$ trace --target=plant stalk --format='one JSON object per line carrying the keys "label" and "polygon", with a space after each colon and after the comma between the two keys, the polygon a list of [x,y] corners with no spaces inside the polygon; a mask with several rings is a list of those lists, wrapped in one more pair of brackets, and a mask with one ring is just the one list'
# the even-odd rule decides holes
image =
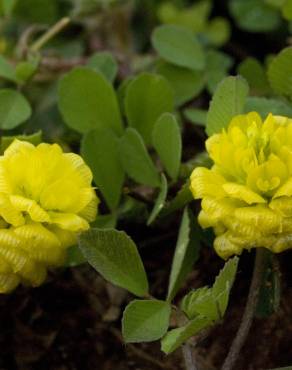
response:
{"label": "plant stalk", "polygon": [[185,343],[182,347],[182,351],[186,370],[199,370],[196,365],[193,357],[191,345],[189,343]]}
{"label": "plant stalk", "polygon": [[70,21],[70,17],[65,17],[61,19],[46,32],[38,39],[33,44],[30,48],[31,52],[36,52],[40,50],[47,42],[60,32],[68,25]]}
{"label": "plant stalk", "polygon": [[265,264],[265,250],[262,248],[257,248],[252,279],[246,304],[244,313],[239,327],[236,335],[232,343],[228,354],[222,366],[221,370],[232,370],[237,360],[241,350],[247,338],[249,331],[251,327],[255,311],[257,306],[258,300]]}

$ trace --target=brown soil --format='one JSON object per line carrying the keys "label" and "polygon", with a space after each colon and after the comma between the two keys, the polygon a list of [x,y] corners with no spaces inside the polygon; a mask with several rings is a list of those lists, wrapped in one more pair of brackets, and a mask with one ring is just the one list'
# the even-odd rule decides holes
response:
{"label": "brown soil", "polygon": [[[120,328],[120,318],[122,309],[131,298],[127,293],[108,284],[89,267],[86,265],[67,270],[50,277],[49,281],[41,287],[36,289],[18,288],[13,294],[0,297],[0,370],[133,370],[156,370],[167,369],[179,370],[184,368],[182,358],[179,350],[167,357],[160,352],[159,343],[135,345],[125,345],[121,339]],[[236,366],[236,370],[257,370],[292,365],[292,277],[291,262],[292,252],[287,252],[280,256],[283,283],[281,305],[279,311],[266,319],[256,319],[241,356]],[[198,362],[203,369],[208,370],[219,369],[241,318],[249,283],[253,256],[246,253],[241,259],[238,276],[234,287],[230,304],[224,323],[214,328],[197,346],[194,351]],[[164,296],[169,272],[162,266],[170,266],[172,252],[162,247],[159,252],[146,257],[146,268],[153,283],[153,295]],[[210,249],[205,248],[199,262],[186,283],[185,290],[210,283],[221,267],[222,263]]]}

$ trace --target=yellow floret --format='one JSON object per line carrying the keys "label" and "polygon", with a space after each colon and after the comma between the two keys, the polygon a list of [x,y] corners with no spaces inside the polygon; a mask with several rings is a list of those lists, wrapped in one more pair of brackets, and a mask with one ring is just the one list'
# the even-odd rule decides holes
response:
{"label": "yellow floret", "polygon": [[263,121],[255,111],[244,115],[236,116],[230,123],[226,130],[212,136],[206,141],[206,147],[210,157],[214,163],[212,169],[196,168],[191,175],[191,191],[196,199],[202,199],[202,210],[199,216],[199,222],[203,228],[213,227],[216,235],[214,245],[216,252],[225,259],[234,254],[240,254],[242,250],[257,247],[265,247],[276,253],[292,247],[292,119],[271,114]]}
{"label": "yellow floret", "polygon": [[14,289],[20,282],[34,286],[38,286],[44,281],[48,268],[61,265],[66,257],[66,249],[76,242],[77,234],[89,228],[89,223],[95,219],[97,211],[98,199],[91,185],[92,179],[92,173],[79,155],[71,153],[64,153],[59,145],[42,144],[35,146],[27,142],[15,140],[7,149],[0,158],[0,293],[6,293]]}

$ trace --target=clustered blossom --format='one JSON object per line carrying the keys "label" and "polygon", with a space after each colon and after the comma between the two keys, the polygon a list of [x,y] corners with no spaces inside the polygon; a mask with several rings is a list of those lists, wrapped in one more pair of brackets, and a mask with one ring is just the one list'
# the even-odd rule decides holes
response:
{"label": "clustered blossom", "polygon": [[90,169],[86,166],[81,157],[73,153],[63,153],[62,149],[56,144],[51,145],[43,143],[35,147],[31,143],[15,140],[0,158],[0,293],[6,293],[12,290],[21,282],[28,285],[37,286],[43,282],[46,276],[48,268],[61,265],[64,261],[67,248],[76,242],[77,233],[89,228],[89,223],[95,219],[97,210],[98,200],[94,190],[91,186],[92,176]]}
{"label": "clustered blossom", "polygon": [[212,227],[217,235],[213,246],[220,257],[226,258],[234,254],[240,254],[242,250],[257,247],[265,247],[276,253],[292,247],[292,118],[270,115],[263,121],[257,113],[253,112],[244,115],[236,116],[225,130],[220,133],[212,135],[206,142],[206,147],[210,157],[214,163],[211,169],[200,167],[195,169],[191,176],[191,191],[196,199],[202,199],[202,209],[199,215],[199,223],[204,228]]}

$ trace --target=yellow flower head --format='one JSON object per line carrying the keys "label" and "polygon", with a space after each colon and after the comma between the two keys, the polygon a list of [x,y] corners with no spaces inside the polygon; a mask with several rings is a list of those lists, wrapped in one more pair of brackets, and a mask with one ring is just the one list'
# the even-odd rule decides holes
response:
{"label": "yellow flower head", "polygon": [[0,292],[5,293],[11,291],[21,282],[34,286],[40,285],[44,281],[48,267],[61,265],[64,261],[67,248],[75,243],[77,233],[89,228],[89,223],[95,219],[97,210],[98,200],[91,185],[92,179],[91,171],[85,164],[79,155],[71,153],[63,153],[62,149],[56,144],[51,145],[43,143],[35,147],[31,143],[15,140],[0,158]]}
{"label": "yellow flower head", "polygon": [[216,251],[221,257],[226,258],[233,254],[240,254],[244,248],[265,247],[276,253],[292,247],[292,119],[280,116],[269,115],[264,122],[256,112],[238,116],[233,119],[226,130],[212,136],[206,141],[206,148],[215,165],[210,169],[199,167],[194,170],[191,176],[191,191],[196,199],[202,199],[202,209],[199,215],[199,223],[204,228],[213,227],[216,235],[214,246]]}

